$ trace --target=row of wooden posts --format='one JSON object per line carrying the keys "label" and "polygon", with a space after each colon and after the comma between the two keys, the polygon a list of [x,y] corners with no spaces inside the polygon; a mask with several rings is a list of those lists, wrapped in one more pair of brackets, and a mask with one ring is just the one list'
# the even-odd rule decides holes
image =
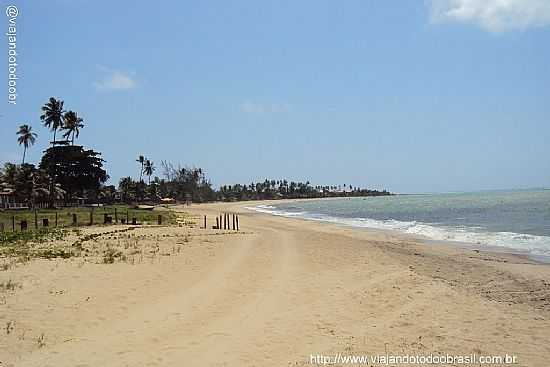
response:
{"label": "row of wooden posts", "polygon": [[[113,224],[113,218],[115,224],[119,222],[118,213],[115,207],[114,212],[114,219],[110,214],[104,213],[103,224]],[[137,217],[132,217],[130,222],[130,214],[128,210],[120,219],[120,224],[126,224],[137,225]],[[29,226],[27,220],[20,220],[17,227],[22,231],[27,231]],[[38,229],[39,217],[38,211],[34,210],[34,225],[35,229]],[[78,217],[76,213],[72,213],[72,226],[79,226]],[[94,225],[94,209],[92,208],[90,212],[89,221],[86,225]],[[50,223],[49,218],[41,218],[42,227],[49,227]],[[13,214],[11,222],[12,231],[16,232],[16,218]],[[162,215],[157,215],[157,224],[161,225],[163,220]],[[55,221],[54,226],[58,227],[58,214],[56,211],[55,216]],[[4,232],[5,228],[4,223],[0,222],[0,232]]]}
{"label": "row of wooden posts", "polygon": [[[239,216],[236,214],[223,213],[216,217],[216,225],[211,227],[214,229],[232,230],[239,231]],[[119,219],[116,207],[114,213],[114,219],[110,214],[104,213],[103,224],[113,224],[113,218],[115,223],[137,225],[137,217],[132,217],[130,222],[130,214],[128,210],[126,211],[125,216]],[[22,232],[28,230],[29,225],[27,220],[20,220],[17,227],[16,224],[16,218],[14,214],[12,217],[12,231],[15,232],[18,226]],[[34,212],[34,225],[35,229],[39,229],[39,215],[36,209]],[[72,226],[79,226],[78,217],[76,213],[72,213]],[[94,211],[92,207],[90,213],[88,225],[94,225]],[[41,218],[42,227],[49,227],[50,223],[49,218]],[[158,215],[157,220],[157,225],[162,225],[163,220],[162,215]],[[54,227],[58,227],[58,214],[56,211]],[[0,222],[0,232],[4,232],[5,228],[4,223]],[[207,216],[204,214],[204,229],[207,229]]]}
{"label": "row of wooden posts", "polygon": [[[239,216],[236,214],[223,213],[216,217],[216,225],[211,228],[215,229],[232,230],[239,231]],[[207,227],[207,217],[208,216],[204,215],[204,224],[203,228],[206,229]]]}

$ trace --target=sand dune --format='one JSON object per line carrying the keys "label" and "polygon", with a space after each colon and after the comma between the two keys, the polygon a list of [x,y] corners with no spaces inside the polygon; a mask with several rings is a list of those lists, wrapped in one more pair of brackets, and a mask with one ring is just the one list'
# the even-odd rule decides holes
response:
{"label": "sand dune", "polygon": [[152,227],[135,229],[132,234],[140,238],[134,254],[112,264],[97,263],[79,258],[34,261],[0,272],[0,281],[13,280],[22,288],[1,294],[0,319],[2,326],[10,323],[11,329],[0,334],[0,366],[309,366],[311,355],[392,353],[399,354],[516,355],[520,366],[547,366],[550,353],[550,267],[517,257],[422,244],[400,236],[277,217],[247,211],[242,204],[212,204],[180,209],[211,218],[222,211],[240,212],[240,233],[184,227]]}

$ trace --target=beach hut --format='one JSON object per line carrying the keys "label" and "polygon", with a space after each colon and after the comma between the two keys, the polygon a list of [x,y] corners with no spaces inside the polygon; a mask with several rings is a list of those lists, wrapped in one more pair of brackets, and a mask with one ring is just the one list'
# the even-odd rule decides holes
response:
{"label": "beach hut", "polygon": [[5,189],[1,191],[0,192],[0,208],[6,209],[13,208],[17,207],[15,195],[14,191],[10,189]]}
{"label": "beach hut", "polygon": [[161,201],[164,204],[175,204],[175,199],[171,198],[162,198]]}

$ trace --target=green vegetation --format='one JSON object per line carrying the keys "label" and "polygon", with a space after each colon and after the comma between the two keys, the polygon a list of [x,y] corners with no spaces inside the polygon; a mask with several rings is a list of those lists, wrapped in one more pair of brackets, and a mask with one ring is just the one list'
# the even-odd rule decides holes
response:
{"label": "green vegetation", "polygon": [[22,288],[21,284],[19,283],[13,282],[11,279],[6,282],[4,282],[0,283],[0,291],[12,291],[18,288]]}
{"label": "green vegetation", "polygon": [[[350,185],[316,186],[311,185],[309,181],[304,183],[291,181],[285,179],[271,180],[266,179],[262,182],[247,184],[224,185],[217,191],[213,190],[210,182],[201,168],[176,167],[164,160],[161,164],[164,178],[155,177],[153,181],[146,184],[142,180],[136,181],[129,177],[122,178],[119,183],[118,191],[122,201],[127,202],[146,201],[154,203],[159,202],[161,198],[172,198],[179,201],[207,202],[212,201],[233,201],[308,198],[375,196],[391,195],[389,191],[368,190]],[[142,155],[136,161],[141,164],[141,172],[150,177],[152,170],[148,168],[150,161]]]}
{"label": "green vegetation", "polygon": [[378,196],[391,195],[387,190],[380,191],[364,189],[345,184],[342,186],[312,186],[309,181],[305,182],[295,182],[284,179],[276,180],[266,180],[260,183],[228,185],[222,186],[217,194],[218,200],[227,201],[259,200],[274,199],[318,198],[339,197]]}
{"label": "green vegetation", "polygon": [[18,142],[19,144],[24,146],[24,151],[22,161],[22,165],[23,163],[24,165],[25,161],[26,152],[29,147],[29,146],[34,145],[37,135],[36,133],[32,132],[32,127],[26,124],[24,124],[19,127],[18,133],[17,131],[18,138]]}
{"label": "green vegetation", "polygon": [[64,238],[68,234],[68,230],[56,228],[50,229],[46,228],[42,228],[34,231],[28,231],[18,232],[8,231],[0,232],[0,245],[9,244],[14,244],[31,242],[34,243],[43,243],[52,240],[60,240]]}
{"label": "green vegetation", "polygon": [[[47,232],[55,228],[57,214],[57,227],[73,227],[73,214],[75,214],[77,219],[77,225],[81,226],[90,224],[91,214],[93,219],[93,224],[100,225],[104,223],[104,214],[111,216],[114,223],[116,211],[117,220],[128,219],[131,224],[132,218],[136,218],[137,223],[142,224],[157,224],[158,215],[162,215],[163,224],[174,224],[176,216],[174,212],[167,210],[149,210],[137,209],[131,206],[125,205],[111,205],[113,206],[93,207],[77,207],[57,209],[39,209],[36,213],[36,217],[39,231],[35,231],[35,210],[0,211],[0,229],[4,225],[4,233],[0,233],[0,243],[2,242],[1,237],[12,236],[13,219],[15,223],[16,230],[22,238],[27,238],[24,236],[41,236],[43,229]],[[21,221],[27,221],[29,231],[20,233],[20,226]],[[43,228],[43,219],[47,219],[49,223],[49,228]]]}

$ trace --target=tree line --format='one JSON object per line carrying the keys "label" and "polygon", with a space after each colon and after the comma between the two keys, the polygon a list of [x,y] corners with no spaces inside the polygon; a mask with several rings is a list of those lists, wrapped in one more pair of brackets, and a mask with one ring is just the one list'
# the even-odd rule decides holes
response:
{"label": "tree line", "polygon": [[[143,174],[151,177],[151,170],[144,171],[148,164],[141,165],[139,180],[135,180],[131,177],[125,177],[120,180],[118,188],[121,200],[128,203],[141,201],[158,202],[165,198],[169,198],[179,201],[207,202],[214,201],[236,201],[259,200],[339,197],[378,196],[392,195],[387,190],[383,191],[364,189],[350,185],[313,186],[308,182],[296,182],[285,179],[272,180],[266,179],[262,182],[246,184],[223,185],[218,190],[214,190],[210,181],[206,177],[204,170],[200,168],[177,167],[171,163],[162,160],[163,178],[157,176],[147,184],[141,179]],[[136,161],[142,162],[141,155]],[[112,191],[117,191],[113,186]]]}
{"label": "tree line", "polygon": [[[129,176],[121,178],[117,187],[105,184],[110,176],[103,167],[104,161],[99,152],[74,144],[84,126],[84,119],[74,110],[65,110],[64,101],[51,97],[41,108],[40,122],[53,133],[53,138],[44,152],[38,166],[26,162],[27,151],[36,143],[38,136],[29,124],[21,124],[17,132],[17,141],[23,148],[21,164],[7,162],[0,171],[0,192],[13,194],[15,201],[33,207],[38,203],[46,203],[50,206],[73,204],[85,199],[90,203],[113,203],[117,202],[134,203],[146,202],[157,203],[169,200],[199,202],[256,200],[298,198],[311,198],[391,195],[386,190],[382,191],[364,189],[345,184],[341,186],[314,186],[308,182],[296,182],[285,179],[269,180],[247,184],[224,185],[216,190],[202,168],[180,166],[164,160],[160,165],[162,172],[160,176],[153,176],[157,169],[153,161],[144,155],[139,155],[136,160],[139,172],[135,179]],[[62,139],[58,140],[57,132],[61,133]]]}

